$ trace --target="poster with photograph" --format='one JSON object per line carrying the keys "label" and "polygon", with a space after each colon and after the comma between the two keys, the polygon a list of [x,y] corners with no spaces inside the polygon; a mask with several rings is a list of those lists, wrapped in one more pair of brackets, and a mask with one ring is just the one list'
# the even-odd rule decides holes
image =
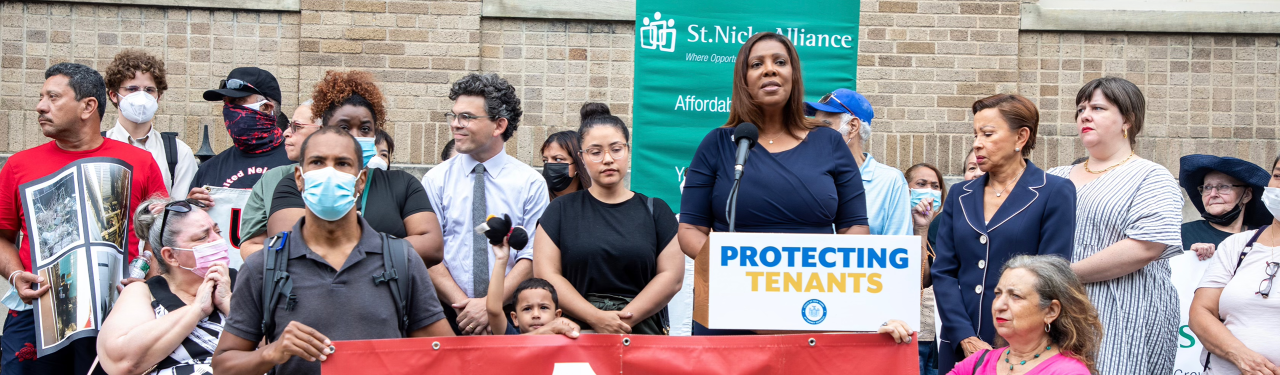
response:
{"label": "poster with photograph", "polygon": [[24,184],[19,189],[29,235],[26,239],[31,249],[33,271],[45,280],[51,289],[35,303],[37,356],[42,356],[55,352],[77,338],[94,336],[119,294],[115,287],[122,280],[127,259],[131,198],[132,168],[115,158],[87,158],[72,163],[47,177]]}

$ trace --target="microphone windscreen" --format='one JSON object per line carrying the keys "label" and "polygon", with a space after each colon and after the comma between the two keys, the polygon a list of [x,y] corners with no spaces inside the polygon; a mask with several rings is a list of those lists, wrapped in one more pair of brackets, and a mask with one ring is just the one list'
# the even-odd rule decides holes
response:
{"label": "microphone windscreen", "polygon": [[742,139],[750,139],[749,147],[753,147],[758,142],[759,134],[757,126],[749,122],[744,122],[735,127],[733,138],[735,144]]}
{"label": "microphone windscreen", "polygon": [[522,227],[517,226],[513,228],[508,238],[508,243],[513,250],[523,250],[527,245],[529,241],[529,237],[527,231]]}

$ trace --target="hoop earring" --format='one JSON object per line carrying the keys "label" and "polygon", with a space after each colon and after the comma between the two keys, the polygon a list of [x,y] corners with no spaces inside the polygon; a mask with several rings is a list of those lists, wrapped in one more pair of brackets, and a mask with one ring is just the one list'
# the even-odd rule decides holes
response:
{"label": "hoop earring", "polygon": [[1126,139],[1128,138],[1128,134],[1127,129],[1125,129],[1124,128],[1122,137]]}
{"label": "hoop earring", "polygon": [[1049,333],[1051,329],[1051,323],[1046,323],[1045,333]]}

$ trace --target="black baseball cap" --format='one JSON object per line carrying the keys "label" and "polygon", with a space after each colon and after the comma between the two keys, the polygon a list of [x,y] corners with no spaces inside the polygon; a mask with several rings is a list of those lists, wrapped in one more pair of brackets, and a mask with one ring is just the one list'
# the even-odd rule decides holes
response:
{"label": "black baseball cap", "polygon": [[276,78],[268,71],[255,67],[240,67],[232,70],[225,79],[220,82],[218,89],[204,91],[203,98],[208,101],[221,101],[225,97],[240,98],[255,94],[261,95],[277,103],[281,103],[281,92]]}

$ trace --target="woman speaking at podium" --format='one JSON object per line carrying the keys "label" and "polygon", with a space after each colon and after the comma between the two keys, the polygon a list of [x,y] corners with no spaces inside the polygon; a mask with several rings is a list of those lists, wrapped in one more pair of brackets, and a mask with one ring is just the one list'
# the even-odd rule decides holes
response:
{"label": "woman speaking at podium", "polygon": [[[754,123],[759,129],[759,143],[751,149],[741,177],[737,202],[735,230],[741,232],[869,234],[864,191],[857,165],[838,132],[804,117],[803,90],[800,60],[794,47],[788,39],[776,33],[757,33],[745,42],[738,53],[734,71],[732,101],[729,118],[725,125],[710,132],[700,144],[687,171],[681,205],[678,240],[684,253],[704,264],[707,259],[698,259],[699,253],[709,239],[710,230],[728,232],[727,201],[734,182],[735,155],[737,146],[732,138],[736,127],[744,123]],[[695,321],[693,335],[753,334],[749,331],[710,330]],[[695,290],[706,287],[696,283]]]}

